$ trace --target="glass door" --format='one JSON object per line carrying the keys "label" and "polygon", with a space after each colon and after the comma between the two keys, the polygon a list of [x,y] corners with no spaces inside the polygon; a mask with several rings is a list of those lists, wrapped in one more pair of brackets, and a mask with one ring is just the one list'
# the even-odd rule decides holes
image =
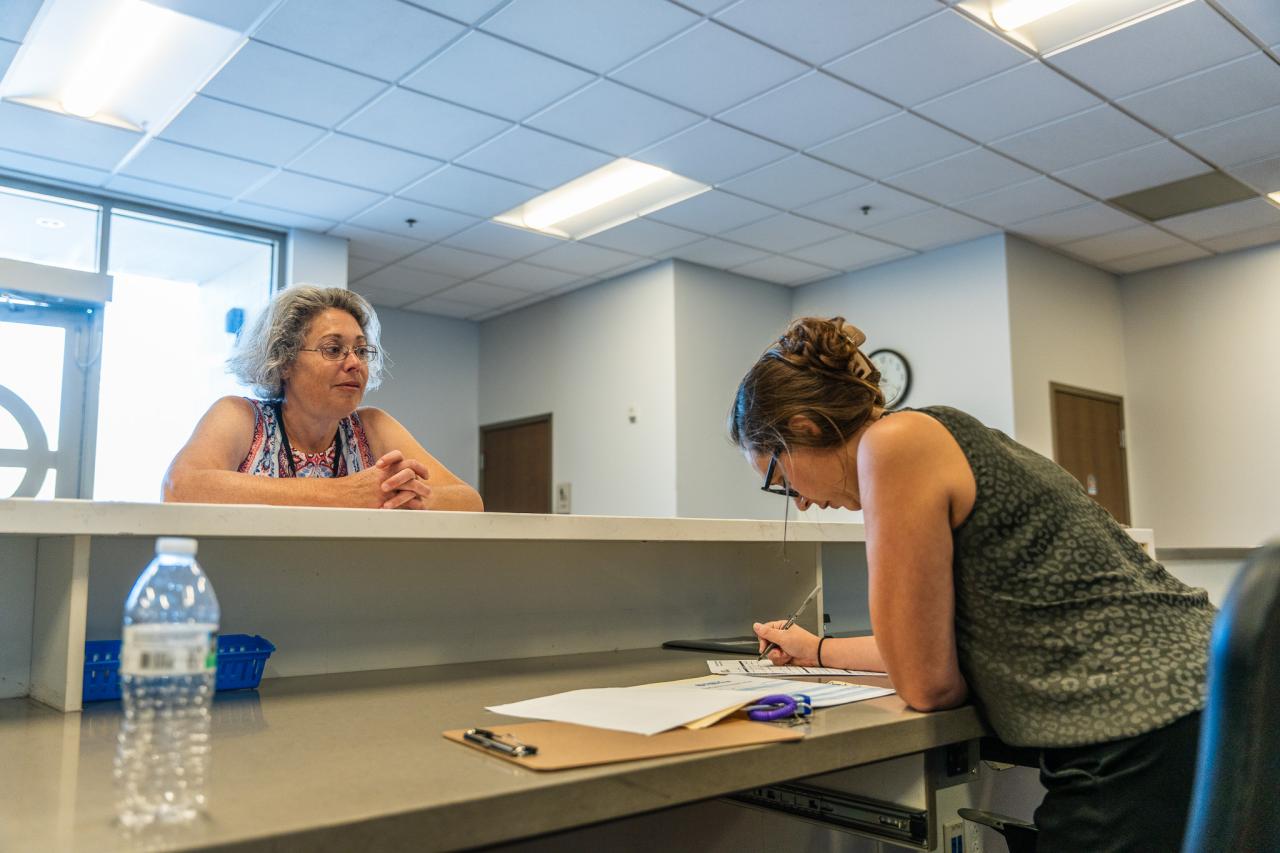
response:
{"label": "glass door", "polygon": [[92,308],[49,304],[36,297],[0,289],[0,438],[0,497],[76,498],[81,495],[83,433],[86,411],[86,374],[93,369],[97,354],[93,341],[96,319]]}

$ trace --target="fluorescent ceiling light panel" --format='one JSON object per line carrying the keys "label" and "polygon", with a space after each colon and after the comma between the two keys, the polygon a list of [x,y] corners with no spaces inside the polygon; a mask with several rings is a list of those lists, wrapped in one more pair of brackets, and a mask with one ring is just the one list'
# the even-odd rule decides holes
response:
{"label": "fluorescent ceiling light panel", "polygon": [[1267,198],[1272,202],[1280,206],[1280,191],[1276,191],[1268,194]]}
{"label": "fluorescent ceiling light panel", "polygon": [[966,12],[999,28],[1034,52],[1047,56],[1119,30],[1195,0],[967,0],[958,5]]}
{"label": "fluorescent ceiling light panel", "polygon": [[30,33],[0,85],[0,97],[132,130],[158,132],[192,96],[246,41],[241,33],[140,0],[47,0]]}
{"label": "fluorescent ceiling light panel", "polygon": [[992,5],[991,14],[993,21],[1004,30],[1015,30],[1035,21],[1059,11],[1079,1],[1077,0],[1003,0],[1003,2],[996,2]]}
{"label": "fluorescent ceiling light panel", "polygon": [[565,239],[579,239],[590,236],[706,191],[711,187],[653,165],[621,157],[612,163],[571,181],[494,218],[497,222]]}

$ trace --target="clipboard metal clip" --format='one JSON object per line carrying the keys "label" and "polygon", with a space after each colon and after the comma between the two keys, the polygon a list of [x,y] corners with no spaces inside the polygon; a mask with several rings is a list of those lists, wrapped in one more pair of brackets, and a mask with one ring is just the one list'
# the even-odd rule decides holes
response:
{"label": "clipboard metal clip", "polygon": [[538,751],[536,746],[523,743],[509,735],[497,734],[490,730],[481,728],[472,728],[464,731],[463,736],[466,740],[484,747],[501,752],[506,755],[519,758],[536,755]]}

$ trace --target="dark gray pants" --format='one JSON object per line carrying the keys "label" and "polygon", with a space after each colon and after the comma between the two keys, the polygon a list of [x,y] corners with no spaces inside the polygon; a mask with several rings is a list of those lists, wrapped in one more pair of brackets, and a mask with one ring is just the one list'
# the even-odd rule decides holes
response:
{"label": "dark gray pants", "polygon": [[1042,750],[1040,779],[1048,790],[1033,819],[1039,830],[1037,853],[1178,853],[1181,848],[1190,803],[1198,746],[1200,715],[1198,711],[1160,729],[1131,738],[1088,746]]}

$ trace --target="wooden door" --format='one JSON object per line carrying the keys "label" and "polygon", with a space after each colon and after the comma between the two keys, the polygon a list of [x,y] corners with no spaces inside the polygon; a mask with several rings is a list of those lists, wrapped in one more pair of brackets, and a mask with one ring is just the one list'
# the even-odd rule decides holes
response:
{"label": "wooden door", "polygon": [[480,488],[486,511],[500,512],[551,513],[552,504],[552,470],[551,415],[536,418],[481,427]]}
{"label": "wooden door", "polygon": [[1122,524],[1130,523],[1123,407],[1123,398],[1053,383],[1051,387],[1055,460],[1085,486],[1087,492]]}

